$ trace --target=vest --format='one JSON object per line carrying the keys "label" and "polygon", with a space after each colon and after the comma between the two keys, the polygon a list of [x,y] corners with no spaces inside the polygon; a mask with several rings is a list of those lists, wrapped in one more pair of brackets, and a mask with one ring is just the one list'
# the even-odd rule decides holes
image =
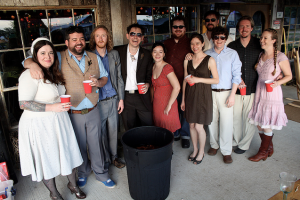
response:
{"label": "vest", "polygon": [[86,97],[91,101],[94,106],[98,101],[99,95],[96,93],[97,87],[92,87],[92,93],[88,94],[85,94],[83,83],[84,80],[89,80],[89,76],[91,75],[95,75],[95,79],[100,77],[99,63],[98,65],[97,55],[93,53],[87,52],[85,53],[89,56],[85,57],[85,72],[83,73],[77,64],[69,55],[68,49],[66,50],[61,52],[61,71],[65,79],[66,94],[71,96],[71,105],[75,107],[77,107],[82,100]]}

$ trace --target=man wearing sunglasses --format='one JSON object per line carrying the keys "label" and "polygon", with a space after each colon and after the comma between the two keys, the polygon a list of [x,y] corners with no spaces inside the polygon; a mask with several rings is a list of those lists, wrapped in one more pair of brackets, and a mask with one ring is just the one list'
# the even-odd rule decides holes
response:
{"label": "man wearing sunglasses", "polygon": [[[242,65],[241,72],[242,70],[242,79],[239,88],[246,87],[246,95],[240,95],[240,89],[235,96],[235,104],[233,108],[234,115],[233,130],[233,145],[238,147],[233,151],[238,154],[243,154],[247,150],[248,150],[256,129],[256,127],[248,122],[248,115],[252,107],[253,102],[256,89],[257,79],[258,81],[258,75],[255,69],[255,65],[257,62],[259,55],[262,51],[259,39],[251,36],[252,31],[254,26],[254,20],[249,16],[244,16],[239,19],[237,24],[237,28],[241,36],[236,40],[227,46],[235,50],[236,50],[239,55]],[[270,148],[273,153],[273,145],[270,144],[269,150]]]}
{"label": "man wearing sunglasses", "polygon": [[[190,39],[186,35],[185,18],[181,16],[176,16],[171,20],[172,28],[172,37],[164,42],[164,44],[167,50],[166,55],[166,62],[172,65],[175,73],[182,87],[184,76],[184,69],[183,64],[186,54],[191,53],[190,43]],[[177,98],[178,104],[178,109],[180,117],[181,123],[181,129],[177,130],[174,134],[174,140],[176,141],[180,140],[180,134],[181,136],[182,148],[189,148],[190,144],[189,140],[190,138],[189,125],[186,121],[184,117],[183,112],[180,107],[182,99],[182,93],[180,92]]]}
{"label": "man wearing sunglasses", "polygon": [[[124,125],[126,131],[135,127],[142,126],[150,126],[153,124],[152,113],[152,106],[150,92],[149,88],[151,83],[152,70],[153,60],[150,52],[146,49],[140,47],[140,44],[143,40],[143,27],[138,24],[133,24],[127,27],[127,32],[126,36],[129,42],[128,45],[123,45],[113,48],[119,52],[121,64],[121,72],[123,80],[125,84],[125,88],[124,109],[122,113],[121,112]],[[143,93],[139,94],[137,83],[145,83],[143,87]]]}
{"label": "man wearing sunglasses", "polygon": [[228,33],[227,29],[221,27],[217,27],[212,30],[212,36],[214,44],[214,47],[204,52],[208,55],[212,56],[215,60],[217,64],[217,68],[219,76],[219,83],[210,85],[212,89],[213,103],[213,122],[209,125],[210,139],[210,143],[211,147],[208,152],[208,155],[215,156],[219,148],[220,148],[223,158],[224,163],[228,164],[232,162],[231,154],[232,150],[233,126],[233,106],[235,102],[235,94],[239,84],[241,83],[241,68],[242,64],[236,51],[225,46],[225,44],[228,37]]}
{"label": "man wearing sunglasses", "polygon": [[[212,32],[213,28],[217,27],[219,24],[219,20],[220,16],[219,12],[212,10],[209,11],[204,14],[205,24],[207,30],[206,32],[202,34],[205,44],[203,52],[204,50],[204,52],[213,47],[214,43],[213,44]],[[228,37],[228,38],[226,41],[225,45],[227,45],[231,42],[233,41],[231,37]]]}

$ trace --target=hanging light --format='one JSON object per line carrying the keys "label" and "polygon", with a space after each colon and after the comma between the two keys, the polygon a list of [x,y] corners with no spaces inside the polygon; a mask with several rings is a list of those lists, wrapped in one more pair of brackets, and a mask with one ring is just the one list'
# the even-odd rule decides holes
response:
{"label": "hanging light", "polygon": [[40,16],[43,16],[43,13],[39,13]]}
{"label": "hanging light", "polygon": [[164,12],[161,13],[164,14]]}
{"label": "hanging light", "polygon": [[87,14],[90,14],[90,12],[87,12]]}
{"label": "hanging light", "polygon": [[23,18],[20,19],[23,23],[24,19]]}
{"label": "hanging light", "polygon": [[155,7],[153,7],[153,10],[155,10]]}
{"label": "hanging light", "polygon": [[75,17],[77,14],[75,11],[74,13]]}
{"label": "hanging light", "polygon": [[143,10],[143,7],[141,7],[140,10]]}
{"label": "hanging light", "polygon": [[51,15],[50,11],[48,14],[49,18]]}
{"label": "hanging light", "polygon": [[67,12],[70,12],[70,9],[68,9]]}
{"label": "hanging light", "polygon": [[138,11],[138,14],[140,14],[140,11]]}
{"label": "hanging light", "polygon": [[15,19],[15,16],[13,15],[11,15],[11,19]]}

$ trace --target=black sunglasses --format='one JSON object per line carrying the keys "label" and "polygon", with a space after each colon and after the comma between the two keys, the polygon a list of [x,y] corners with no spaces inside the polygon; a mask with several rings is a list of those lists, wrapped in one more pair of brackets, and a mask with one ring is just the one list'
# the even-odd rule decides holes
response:
{"label": "black sunglasses", "polygon": [[178,26],[175,25],[171,26],[175,29],[179,29],[177,28],[182,29],[186,26],[182,25]]}
{"label": "black sunglasses", "polygon": [[225,40],[227,38],[224,36],[220,36],[216,35],[215,37],[214,35],[214,40],[219,40],[217,39]]}
{"label": "black sunglasses", "polygon": [[130,36],[132,37],[137,36],[138,37],[142,37],[142,33],[140,33],[130,32]]}
{"label": "black sunglasses", "polygon": [[214,18],[210,19],[205,19],[205,22],[211,22],[209,21],[214,22],[217,20]]}

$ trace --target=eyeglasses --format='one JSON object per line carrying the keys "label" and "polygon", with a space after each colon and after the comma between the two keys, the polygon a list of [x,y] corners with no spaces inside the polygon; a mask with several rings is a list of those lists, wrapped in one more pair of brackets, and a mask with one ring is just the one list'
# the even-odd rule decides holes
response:
{"label": "eyeglasses", "polygon": [[227,38],[224,36],[220,36],[216,35],[215,37],[214,35],[214,40],[219,40],[217,39],[225,40]]}
{"label": "eyeglasses", "polygon": [[182,25],[178,26],[174,25],[175,26],[171,26],[175,29],[179,29],[177,28],[182,29],[186,26]]}
{"label": "eyeglasses", "polygon": [[137,36],[138,37],[142,37],[142,33],[140,33],[130,32],[130,36],[132,37]]}
{"label": "eyeglasses", "polygon": [[205,19],[205,22],[211,22],[209,21],[214,22],[217,20],[214,18],[210,19]]}

